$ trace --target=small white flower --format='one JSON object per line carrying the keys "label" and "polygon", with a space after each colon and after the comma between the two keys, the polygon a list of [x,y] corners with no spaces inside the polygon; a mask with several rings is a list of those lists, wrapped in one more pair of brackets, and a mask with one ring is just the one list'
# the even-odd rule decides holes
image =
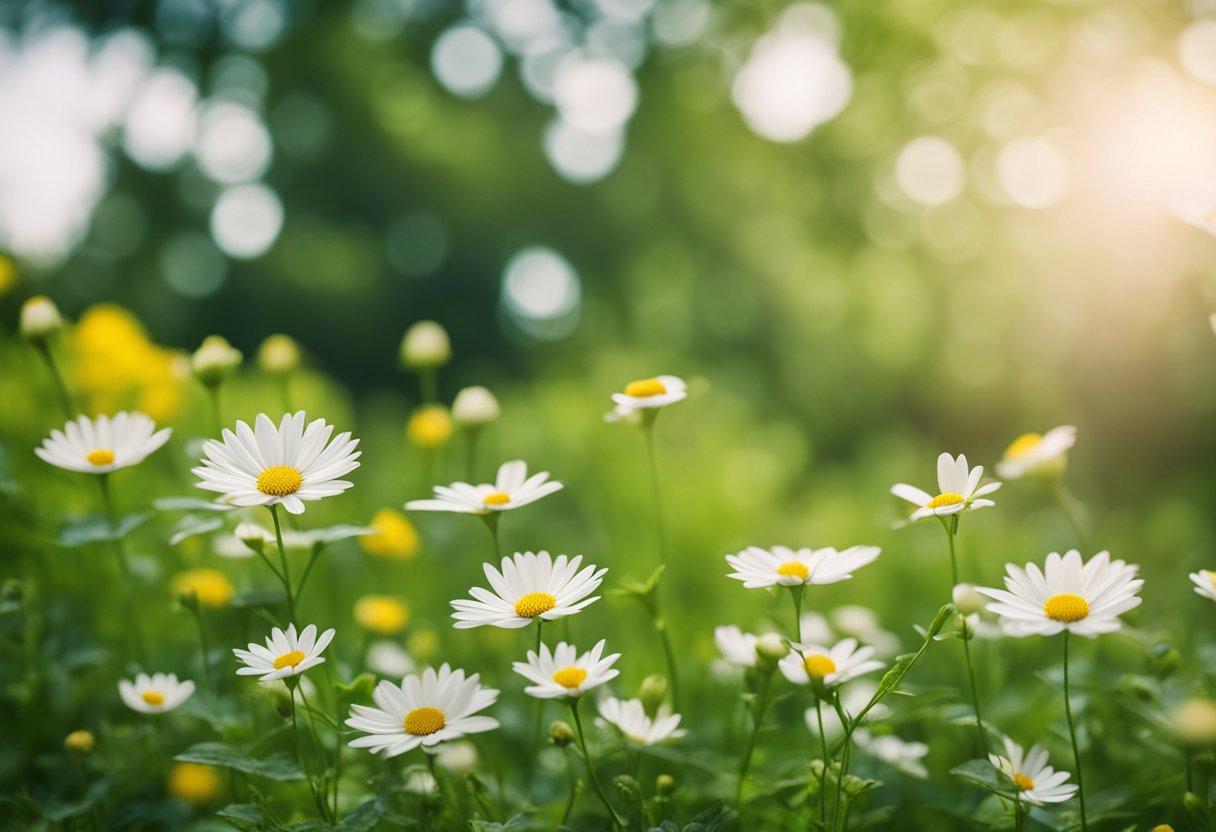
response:
{"label": "small white flower", "polygon": [[353,705],[345,725],[367,734],[350,741],[349,746],[357,748],[367,748],[373,753],[383,753],[386,758],[396,756],[420,746],[428,753],[438,753],[438,744],[498,728],[499,722],[491,717],[474,715],[496,702],[499,691],[480,686],[478,673],[466,678],[463,670],[452,670],[446,662],[437,670],[428,667],[423,673],[405,676],[399,686],[382,680],[372,693],[377,707]]}
{"label": "small white flower", "polygon": [[621,415],[621,407],[632,411],[662,408],[687,398],[687,385],[682,379],[667,374],[655,377],[632,382],[627,385],[623,393],[616,393],[611,396],[617,407],[616,412]]}
{"label": "small white flower", "polygon": [[804,685],[817,681],[829,688],[836,687],[858,676],[878,670],[884,666],[882,662],[870,660],[876,650],[871,646],[858,647],[857,639],[846,638],[829,648],[813,645],[793,644],[791,652],[779,663],[779,667],[787,679],[795,684]]}
{"label": "small white flower", "polygon": [[403,337],[400,349],[402,361],[409,367],[416,370],[431,370],[448,362],[451,357],[450,339],[446,330],[442,325],[434,321],[424,320],[413,324]]}
{"label": "small white flower", "polygon": [[1202,569],[1197,572],[1189,574],[1189,578],[1195,584],[1194,591],[1198,594],[1206,598],[1216,601],[1216,573],[1205,569]]}
{"label": "small white flower", "polygon": [[1001,460],[997,465],[997,473],[1004,479],[1018,479],[1029,475],[1054,473],[1061,470],[1067,453],[1076,442],[1076,428],[1072,426],[1061,426],[1052,429],[1045,434],[1027,433],[1017,438],[1005,451]]}
{"label": "small white flower", "polygon": [[677,728],[682,717],[678,714],[671,714],[665,705],[661,707],[652,721],[646,714],[642,703],[638,698],[624,701],[611,697],[607,697],[599,703],[598,710],[601,717],[619,730],[631,744],[641,746],[655,745],[669,739],[674,739],[684,736],[686,732]]}
{"label": "small white flower", "polygon": [[981,498],[999,489],[1002,483],[990,482],[981,486],[980,482],[983,475],[983,466],[969,468],[965,455],[953,458],[947,453],[942,453],[938,459],[938,494],[934,496],[916,487],[903,483],[897,484],[891,488],[891,493],[919,507],[909,518],[913,521],[935,516],[940,517],[994,505],[993,501]]}
{"label": "small white flower", "polygon": [[474,485],[458,481],[448,486],[438,486],[434,488],[435,498],[410,501],[404,506],[408,510],[441,511],[484,515],[518,508],[536,501],[563,488],[562,482],[549,481],[549,472],[540,472],[529,478],[527,474],[527,465],[521,459],[501,464],[498,470],[495,483]]}
{"label": "small white flower", "polygon": [[194,682],[187,680],[179,681],[175,674],[156,673],[151,676],[141,673],[136,676],[134,683],[124,679],[117,683],[121,698],[128,707],[139,712],[149,714],[163,713],[175,709],[191,697],[195,690]]}
{"label": "small white flower", "polygon": [[744,588],[765,588],[773,586],[824,585],[852,579],[852,572],[874,561],[882,551],[876,546],[854,546],[839,552],[833,546],[815,550],[807,548],[795,550],[782,546],[774,546],[771,551],[752,546],[735,555],[726,555],[726,561],[735,571],[727,576],[744,582]]}
{"label": "small white flower", "polygon": [[301,514],[305,511],[304,501],[313,501],[340,494],[353,484],[338,478],[359,467],[358,440],[351,440],[349,431],[340,434],[329,442],[333,427],[320,418],[305,426],[305,412],[299,411],[293,414],[285,414],[277,428],[265,414],[258,414],[254,429],[238,420],[235,433],[224,428],[222,443],[211,439],[204,443],[202,465],[191,470],[201,480],[196,487],[221,493],[224,502],[237,506],[282,505],[291,514]]}
{"label": "small white flower", "polygon": [[1047,764],[1048,756],[1047,751],[1037,744],[1033,746],[1024,754],[1021,746],[1006,737],[1003,741],[1007,757],[989,753],[989,761],[1017,788],[1020,799],[1034,805],[1063,802],[1072,798],[1078,787],[1073,784],[1065,784],[1071,775],[1065,771],[1056,771]]}
{"label": "small white flower", "polygon": [[496,421],[500,415],[500,406],[496,397],[484,386],[474,386],[461,389],[454,398],[451,411],[453,420],[457,426],[464,428],[479,428]]}
{"label": "small white flower", "polygon": [[62,431],[54,429],[35,452],[43,461],[63,469],[80,472],[102,474],[136,465],[163,445],[173,432],[169,427],[157,431],[152,419],[139,412],[121,412],[112,417],[102,416],[92,419],[82,415],[67,423]]}
{"label": "small white flower", "polygon": [[978,592],[997,601],[988,605],[988,610],[1001,616],[1002,628],[1006,635],[1020,637],[1035,635],[1051,636],[1067,630],[1077,635],[1091,638],[1120,629],[1119,616],[1140,604],[1141,600],[1136,594],[1145,582],[1135,578],[1138,568],[1121,560],[1110,561],[1109,552],[1100,552],[1084,564],[1078,551],[1070,550],[1063,557],[1054,552],[1049,554],[1043,572],[1036,564],[1028,563],[1024,569],[1014,564],[1007,564],[1005,583],[1008,591],[990,588],[977,588]]}
{"label": "small white flower", "polygon": [[57,305],[49,298],[45,296],[34,296],[25,301],[22,307],[20,315],[19,329],[22,336],[29,341],[38,344],[43,342],[56,332],[62,328],[63,322]]}
{"label": "small white flower", "polygon": [[247,666],[237,669],[237,675],[259,675],[262,681],[270,681],[300,674],[313,667],[327,661],[321,655],[334,636],[336,630],[329,628],[318,639],[316,626],[310,624],[297,636],[295,625],[291,624],[285,632],[278,628],[273,628],[271,636],[267,637],[265,648],[253,642],[248,645],[248,650],[234,649],[233,653]]}
{"label": "small white flower", "polygon": [[478,587],[470,588],[474,600],[459,599],[451,602],[456,629],[463,629],[489,625],[504,628],[523,628],[538,618],[548,621],[574,614],[597,600],[599,596],[588,597],[600,584],[607,569],[590,565],[578,571],[583,559],[581,555],[570,558],[563,554],[554,559],[546,551],[538,553],[525,552],[501,559],[501,573],[489,563],[483,565],[484,573],[494,592]]}
{"label": "small white flower", "polygon": [[415,671],[416,667],[414,660],[404,648],[395,642],[384,640],[373,643],[368,649],[365,661],[368,668],[378,674],[395,677],[402,677]]}
{"label": "small white flower", "polygon": [[527,661],[513,663],[514,671],[535,683],[525,688],[525,693],[538,698],[578,697],[590,690],[611,680],[620,673],[611,667],[619,657],[619,653],[602,656],[606,641],[601,639],[589,652],[579,655],[574,645],[563,642],[559,643],[551,653],[545,644],[541,644],[539,654],[528,650]]}
{"label": "small white flower", "polygon": [[754,667],[757,662],[756,644],[758,639],[757,635],[742,632],[737,626],[717,626],[714,631],[714,640],[723,657],[732,664],[744,667]]}
{"label": "small white flower", "polygon": [[906,742],[893,735],[873,736],[866,728],[854,732],[853,738],[858,746],[886,764],[913,777],[924,779],[930,774],[921,760],[928,755],[929,747],[923,742]]}

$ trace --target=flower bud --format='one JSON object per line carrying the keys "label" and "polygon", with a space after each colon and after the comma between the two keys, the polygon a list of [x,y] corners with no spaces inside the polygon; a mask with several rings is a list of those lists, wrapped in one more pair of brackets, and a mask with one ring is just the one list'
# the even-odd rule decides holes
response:
{"label": "flower bud", "polygon": [[300,350],[294,339],[284,334],[273,334],[266,338],[259,347],[257,355],[258,364],[264,372],[276,375],[286,375],[297,369],[300,363]]}
{"label": "flower bud", "polygon": [[1193,792],[1188,791],[1184,794],[1183,801],[1183,805],[1186,810],[1197,818],[1208,818],[1209,812],[1207,805],[1203,798]]}
{"label": "flower bud", "polygon": [[984,611],[988,602],[986,598],[978,592],[974,584],[966,583],[961,583],[954,586],[952,594],[953,602],[965,616]]}
{"label": "flower bud", "polygon": [[1187,700],[1174,711],[1173,716],[1174,725],[1183,742],[1188,745],[1205,746],[1216,744],[1216,702],[1202,697],[1194,697]]}
{"label": "flower bud", "polygon": [[1175,832],[1174,828],[1168,824],[1160,824],[1152,828],[1151,832]]}
{"label": "flower bud", "polygon": [[500,415],[500,406],[495,396],[484,386],[474,386],[462,389],[457,393],[452,406],[452,416],[457,427],[464,429],[474,429],[483,427],[496,421]]}
{"label": "flower bud", "polygon": [[401,346],[401,357],[404,364],[412,370],[427,370],[436,368],[448,362],[451,356],[451,348],[448,334],[442,325],[433,321],[420,321],[411,326],[403,338]]}
{"label": "flower bud", "polygon": [[93,750],[95,743],[95,739],[93,734],[86,730],[76,730],[67,735],[64,741],[64,748],[73,753],[82,756],[89,754]]}
{"label": "flower bud", "polygon": [[666,697],[668,689],[668,680],[662,674],[652,674],[645,678],[640,687],[638,697],[647,716],[654,719]]}
{"label": "flower bud", "polygon": [[572,727],[567,723],[561,720],[554,720],[549,727],[549,738],[552,743],[560,748],[564,748],[575,741],[575,734]]}
{"label": "flower bud", "polygon": [[632,809],[638,810],[642,808],[643,801],[639,785],[633,777],[628,775],[618,775],[613,782],[616,791],[623,804]]}
{"label": "flower bud", "polygon": [[411,415],[406,430],[408,439],[417,447],[429,449],[440,447],[448,442],[453,432],[452,422],[446,408],[441,405],[426,405],[419,408]]}
{"label": "flower bud", "polygon": [[755,649],[757,658],[757,667],[763,671],[770,672],[776,668],[780,660],[788,654],[789,650],[787,643],[781,636],[775,633],[764,633],[757,638]]}
{"label": "flower bud", "polygon": [[677,787],[677,783],[674,777],[665,773],[657,776],[655,783],[655,791],[658,796],[663,797],[668,797],[674,793]]}
{"label": "flower bud", "polygon": [[239,366],[242,360],[242,353],[231,346],[226,339],[218,335],[211,335],[204,339],[201,345],[191,356],[191,369],[203,384],[209,387],[216,387]]}
{"label": "flower bud", "polygon": [[268,542],[272,542],[269,533],[262,527],[252,523],[241,523],[234,529],[234,536],[256,553],[261,553]]}
{"label": "flower bud", "polygon": [[58,307],[49,297],[39,295],[28,299],[23,305],[20,316],[20,334],[29,342],[36,345],[44,344],[49,338],[61,329],[63,323]]}

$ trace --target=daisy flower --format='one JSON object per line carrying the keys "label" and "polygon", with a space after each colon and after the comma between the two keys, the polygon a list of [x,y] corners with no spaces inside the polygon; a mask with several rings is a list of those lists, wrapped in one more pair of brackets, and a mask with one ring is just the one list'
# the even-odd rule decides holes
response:
{"label": "daisy flower", "polygon": [[62,431],[54,429],[35,452],[43,461],[63,469],[79,472],[103,474],[136,465],[161,447],[170,437],[172,431],[169,427],[157,431],[152,419],[139,412],[121,412],[112,417],[102,416],[92,419],[82,415],[67,423]]}
{"label": "daisy flower", "polygon": [[984,470],[981,465],[970,469],[964,455],[953,458],[947,453],[942,453],[938,459],[938,481],[939,493],[935,496],[911,485],[901,483],[891,487],[891,493],[920,507],[909,516],[914,521],[935,516],[940,517],[994,505],[993,501],[981,498],[999,489],[1002,483],[992,482],[979,486]]}
{"label": "daisy flower", "polygon": [[262,681],[271,681],[297,675],[326,661],[321,655],[334,636],[336,630],[329,628],[318,639],[316,626],[309,624],[298,636],[294,623],[284,631],[278,628],[273,628],[271,636],[267,637],[265,648],[253,642],[248,645],[248,650],[234,649],[233,653],[246,665],[237,670],[237,675],[259,675]]}
{"label": "daisy flower", "polygon": [[460,482],[434,488],[435,498],[411,501],[405,504],[406,510],[439,511],[485,515],[518,508],[536,501],[563,488],[562,482],[549,481],[549,472],[539,472],[528,478],[526,464],[521,459],[504,463],[500,466],[494,483],[474,485]]}
{"label": "daisy flower", "polygon": [[338,478],[359,467],[357,441],[347,431],[330,440],[334,428],[322,419],[314,420],[305,427],[305,412],[284,415],[278,427],[264,414],[258,414],[253,430],[243,421],[238,420],[235,433],[225,428],[222,442],[210,440],[204,443],[202,465],[191,470],[200,480],[198,488],[221,493],[223,502],[238,506],[264,505],[272,507],[282,504],[289,513],[300,514],[305,510],[304,501],[313,501],[342,493],[353,484]]}
{"label": "daisy flower", "polygon": [[624,393],[615,393],[611,396],[617,407],[614,412],[623,416],[621,408],[630,411],[659,409],[683,400],[687,397],[687,385],[682,379],[668,374],[631,382],[625,386]]}
{"label": "daisy flower", "polygon": [[812,645],[793,644],[791,652],[779,662],[779,668],[789,681],[801,685],[817,682],[829,688],[836,687],[859,676],[884,668],[883,662],[870,660],[876,649],[870,646],[859,647],[856,639],[846,638],[830,648]]}
{"label": "daisy flower", "polygon": [[503,558],[500,572],[488,563],[484,565],[484,573],[494,592],[476,586],[469,591],[475,600],[456,600],[451,602],[455,628],[462,629],[488,625],[504,628],[523,628],[535,619],[552,620],[577,613],[600,597],[588,597],[600,584],[607,569],[590,565],[578,571],[583,559],[581,555],[570,558],[563,554],[553,558],[546,551],[538,553],[517,553],[512,557]]}
{"label": "daisy flower", "polygon": [[1202,569],[1197,572],[1189,574],[1190,579],[1195,585],[1194,591],[1198,594],[1209,599],[1216,601],[1216,573]]}
{"label": "daisy flower", "polygon": [[367,734],[350,741],[349,746],[357,748],[367,748],[373,753],[382,752],[386,758],[396,756],[420,746],[428,753],[438,753],[438,744],[472,734],[494,730],[500,726],[496,718],[474,715],[497,701],[499,691],[480,686],[478,673],[467,677],[462,669],[453,671],[446,662],[437,670],[428,667],[423,673],[405,676],[400,685],[382,680],[372,693],[377,707],[353,705],[345,725]]}
{"label": "daisy flower", "polygon": [[744,667],[755,667],[757,662],[756,644],[758,639],[756,635],[743,632],[736,626],[730,625],[716,627],[714,631],[714,640],[724,659],[732,664]]}
{"label": "daisy flower", "polygon": [[1089,638],[1118,630],[1121,625],[1118,616],[1139,605],[1142,601],[1136,594],[1145,582],[1135,578],[1138,568],[1121,560],[1111,560],[1108,551],[1100,552],[1084,564],[1077,550],[1070,550],[1063,557],[1054,552],[1048,555],[1044,571],[1031,562],[1023,568],[1007,563],[1006,589],[977,588],[978,592],[997,601],[988,605],[988,610],[999,615],[1004,634],[1017,637],[1036,635],[1052,636],[1065,631]]}
{"label": "daisy flower", "polygon": [[1017,788],[1020,799],[1034,805],[1063,802],[1071,799],[1078,789],[1077,785],[1065,783],[1071,777],[1069,772],[1055,770],[1047,764],[1048,756],[1047,751],[1037,744],[1033,746],[1024,754],[1021,746],[1007,737],[1003,739],[1007,757],[989,753],[989,761]]}
{"label": "daisy flower", "polygon": [[1027,433],[1017,438],[1005,451],[1001,460],[997,465],[997,472],[1003,479],[1017,479],[1030,475],[1060,473],[1067,453],[1076,442],[1076,428],[1072,426],[1061,426],[1052,429],[1045,434]]}
{"label": "daisy flower", "polygon": [[842,551],[829,547],[816,550],[805,548],[796,551],[782,546],[774,546],[771,551],[752,545],[736,555],[726,555],[726,561],[735,571],[727,576],[744,582],[744,588],[765,588],[773,586],[797,586],[830,584],[852,579],[852,572],[874,561],[880,555],[880,548],[872,546],[854,546]]}
{"label": "daisy flower", "polygon": [[527,662],[513,662],[514,671],[536,684],[524,688],[526,694],[543,699],[577,697],[619,675],[619,671],[611,667],[621,654],[602,655],[606,642],[602,638],[589,652],[579,655],[574,645],[563,642],[559,643],[551,653],[545,644],[541,643],[539,654],[532,651],[527,652]]}
{"label": "daisy flower", "polygon": [[928,778],[929,772],[922,761],[928,754],[929,748],[925,743],[905,741],[894,735],[886,735],[874,736],[868,729],[860,729],[854,733],[853,738],[858,746],[886,764],[910,776],[922,779]]}
{"label": "daisy flower", "polygon": [[674,739],[684,736],[686,732],[677,728],[682,717],[678,714],[671,714],[666,706],[661,706],[653,720],[646,715],[643,705],[639,699],[622,701],[610,696],[599,703],[598,710],[601,718],[616,727],[631,744],[642,746],[654,745],[669,739]]}
{"label": "daisy flower", "polygon": [[119,693],[124,703],[131,709],[142,713],[151,714],[163,713],[175,709],[191,697],[195,690],[195,684],[188,680],[179,681],[175,674],[156,673],[151,676],[140,672],[133,682],[121,679],[118,684]]}

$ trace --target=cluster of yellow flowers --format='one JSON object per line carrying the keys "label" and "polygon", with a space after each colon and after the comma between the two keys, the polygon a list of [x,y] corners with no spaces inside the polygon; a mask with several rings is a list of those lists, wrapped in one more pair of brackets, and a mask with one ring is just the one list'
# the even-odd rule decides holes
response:
{"label": "cluster of yellow flowers", "polygon": [[73,330],[70,343],[74,354],[74,372],[76,388],[85,399],[86,409],[93,413],[108,413],[130,408],[143,412],[158,422],[169,421],[184,408],[186,393],[185,386],[190,374],[188,358],[184,353],[163,348],[152,341],[136,317],[126,309],[110,304],[99,304],[86,310]]}

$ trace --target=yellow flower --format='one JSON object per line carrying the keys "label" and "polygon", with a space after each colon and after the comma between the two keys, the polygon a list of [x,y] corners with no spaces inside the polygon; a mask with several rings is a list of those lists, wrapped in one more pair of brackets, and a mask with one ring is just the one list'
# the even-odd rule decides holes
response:
{"label": "yellow flower", "polygon": [[77,386],[87,402],[87,410],[94,413],[133,408],[147,413],[159,422],[167,421],[179,412],[184,404],[181,354],[159,347],[148,339],[140,323],[129,311],[110,304],[100,304],[86,310],[74,330],[71,344],[75,355],[74,373]]}
{"label": "yellow flower", "polygon": [[392,635],[401,631],[409,620],[409,610],[404,603],[392,597],[380,595],[367,595],[357,600],[354,609],[355,619],[361,627],[371,632],[382,635]]}
{"label": "yellow flower", "polygon": [[95,742],[94,735],[90,732],[86,730],[76,730],[67,735],[64,741],[64,746],[67,750],[80,755],[85,755],[89,753],[93,750]]}
{"label": "yellow flower", "polygon": [[225,575],[217,570],[209,568],[200,568],[179,573],[173,580],[173,588],[176,595],[181,596],[194,595],[202,606],[217,608],[226,606],[235,592],[233,585]]}
{"label": "yellow flower", "polygon": [[402,512],[389,508],[381,508],[374,516],[370,525],[376,530],[375,534],[360,537],[359,542],[367,553],[374,556],[389,559],[410,559],[417,555],[420,541],[418,533],[413,525]]}
{"label": "yellow flower", "polygon": [[196,806],[204,805],[215,798],[220,788],[220,780],[213,767],[191,763],[178,763],[171,770],[168,781],[168,790],[171,795]]}
{"label": "yellow flower", "polygon": [[442,446],[451,438],[453,431],[452,421],[446,408],[441,405],[426,405],[419,408],[411,415],[407,427],[407,436],[412,443],[422,448],[436,448]]}

